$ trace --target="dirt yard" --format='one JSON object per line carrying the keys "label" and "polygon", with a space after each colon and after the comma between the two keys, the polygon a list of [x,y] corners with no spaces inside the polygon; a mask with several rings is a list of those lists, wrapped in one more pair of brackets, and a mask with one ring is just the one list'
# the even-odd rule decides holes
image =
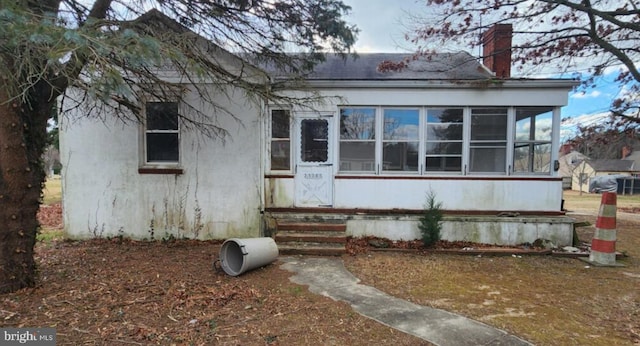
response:
{"label": "dirt yard", "polygon": [[[373,344],[424,345],[428,343],[360,316],[345,304],[312,294],[307,289],[289,282],[290,273],[280,269],[280,262],[232,278],[212,266],[219,253],[220,243],[179,240],[149,243],[115,239],[73,242],[59,240],[60,222],[54,216],[59,210],[55,203],[44,212],[45,233],[58,234],[54,237],[41,236],[37,251],[40,277],[36,288],[0,296],[0,327],[57,327],[58,345],[325,345],[369,345]],[[596,268],[576,259],[547,256],[473,256],[388,252],[370,252],[344,257],[347,267],[366,284],[374,286],[388,293],[417,303],[453,311],[503,329],[539,345],[640,345],[640,221],[637,214],[619,212],[617,250],[627,254],[622,268]],[[574,215],[578,219],[594,223],[598,205],[598,201],[581,209],[594,215]],[[579,228],[580,239],[589,243],[594,227]],[[565,205],[571,211],[577,198],[570,195]]]}

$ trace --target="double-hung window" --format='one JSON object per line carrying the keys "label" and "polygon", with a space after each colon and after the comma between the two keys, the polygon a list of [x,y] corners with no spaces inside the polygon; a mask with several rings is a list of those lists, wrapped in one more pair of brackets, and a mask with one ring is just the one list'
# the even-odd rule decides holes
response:
{"label": "double-hung window", "polygon": [[179,124],[178,102],[146,102],[145,107],[144,146],[145,150],[145,165],[178,165],[180,161],[180,147]]}
{"label": "double-hung window", "polygon": [[551,155],[551,150],[553,109],[550,107],[520,107],[515,109],[515,128],[513,169],[514,173],[547,173],[550,171]]}
{"label": "double-hung window", "polygon": [[271,170],[282,170],[289,171],[291,167],[290,140],[290,110],[275,109],[271,111],[271,131],[270,154],[270,166]]}
{"label": "double-hung window", "polygon": [[418,109],[399,109],[389,108],[383,110],[383,119],[382,162],[384,171],[418,172],[419,142],[419,124],[420,114]]}
{"label": "double-hung window", "polygon": [[340,162],[339,166],[341,171],[362,172],[374,172],[376,159],[376,108],[344,108],[340,110]]}
{"label": "double-hung window", "polygon": [[463,147],[463,125],[464,113],[462,108],[444,108],[442,109],[427,109],[426,119],[425,152],[425,170],[428,172],[456,172],[460,173],[462,169]]}
{"label": "double-hung window", "polygon": [[507,145],[508,113],[508,108],[471,108],[470,130],[469,173],[506,173]]}

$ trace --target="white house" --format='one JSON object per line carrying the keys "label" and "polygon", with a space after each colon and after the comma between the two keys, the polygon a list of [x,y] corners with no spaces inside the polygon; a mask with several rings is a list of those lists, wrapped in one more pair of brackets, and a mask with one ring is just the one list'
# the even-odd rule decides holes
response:
{"label": "white house", "polygon": [[[329,56],[308,79],[308,87],[325,97],[323,102],[307,107],[265,104],[256,107],[240,96],[234,99],[219,98],[238,120],[222,118],[220,125],[231,134],[224,142],[205,138],[183,128],[177,116],[188,105],[207,110],[189,84],[182,100],[145,100],[144,125],[95,120],[71,114],[63,118],[61,137],[65,228],[70,236],[78,238],[121,235],[136,238],[185,237],[203,239],[274,235],[281,220],[324,220],[343,223],[347,236],[373,235],[393,239],[419,239],[417,222],[428,192],[433,192],[446,213],[442,236],[447,239],[516,244],[546,237],[560,244],[571,244],[572,222],[561,210],[562,181],[557,172],[561,110],[575,81],[556,79],[508,79],[509,53],[491,60],[489,69],[465,52],[414,60],[399,72],[378,72],[379,63],[403,60],[399,54],[361,54],[357,59]],[[289,96],[306,96],[305,91],[289,91]]]}

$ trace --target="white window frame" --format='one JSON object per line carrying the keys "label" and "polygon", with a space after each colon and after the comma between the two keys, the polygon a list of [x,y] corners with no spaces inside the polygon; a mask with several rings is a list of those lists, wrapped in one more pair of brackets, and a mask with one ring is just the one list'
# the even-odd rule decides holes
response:
{"label": "white window frame", "polygon": [[[276,174],[289,174],[293,171],[294,161],[293,163],[294,154],[293,150],[294,146],[293,141],[293,112],[291,108],[287,107],[273,106],[268,109],[267,126],[267,146],[266,165],[268,172]],[[272,149],[272,145],[274,141],[278,142],[289,141],[289,169],[284,170],[282,169],[276,169],[272,168],[272,162],[271,157]],[[288,113],[289,117],[289,135],[288,139],[272,137],[273,131],[273,111],[283,111]]]}
{"label": "white window frame", "polygon": [[[140,130],[140,168],[159,169],[181,169],[182,165],[183,150],[182,145],[181,122],[180,118],[181,104],[178,100],[167,100],[149,99],[144,101],[141,111],[143,115]],[[147,147],[147,134],[158,133],[177,134],[178,148],[178,161],[149,161]],[[165,130],[147,130],[147,104],[156,102],[159,103],[177,103],[177,129]]]}
{"label": "white window frame", "polygon": [[[421,175],[460,175],[464,173],[465,161],[466,157],[465,152],[465,146],[466,144],[468,149],[468,143],[465,142],[465,138],[468,136],[468,132],[466,124],[468,123],[467,111],[466,107],[458,106],[439,106],[435,107],[424,107],[422,122],[420,126],[421,129],[424,133],[420,143],[421,149],[423,150],[421,154]],[[462,128],[462,137],[460,141],[461,147],[461,152],[460,156],[461,160],[461,166],[459,171],[433,171],[427,170],[426,160],[427,156],[427,142],[458,143],[458,141],[449,140],[445,141],[437,141],[429,139],[427,128],[429,124],[428,117],[429,110],[444,110],[447,109],[458,109],[462,110],[462,122],[460,125]],[[444,155],[432,156],[435,157],[440,157]]]}
{"label": "white window frame", "polygon": [[[380,173],[379,166],[382,159],[381,148],[382,144],[380,139],[382,135],[381,122],[380,117],[381,111],[380,107],[372,106],[340,106],[338,109],[338,115],[336,118],[338,123],[336,127],[337,135],[337,140],[338,174],[352,174],[377,175]],[[342,109],[374,109],[374,139],[342,139],[342,130],[341,125]],[[346,162],[342,162],[340,155],[342,143],[374,143],[374,157],[373,162],[363,162],[361,165],[371,169],[369,170],[343,170],[343,166],[351,168],[351,164]]]}
{"label": "white window frame", "polygon": [[[423,122],[423,107],[414,107],[408,106],[404,107],[394,106],[384,106],[376,110],[376,128],[378,133],[376,139],[376,163],[374,166],[378,167],[377,172],[387,174],[414,175],[419,174],[421,169],[421,158],[420,154],[421,150],[421,144],[423,140],[421,136],[421,129]],[[410,139],[390,140],[384,138],[385,132],[385,110],[418,111],[418,137],[416,140]],[[416,170],[391,170],[385,169],[384,162],[384,145],[391,142],[404,143],[410,143],[417,142],[418,148],[418,162],[416,162],[417,168]]]}
{"label": "white window frame", "polygon": [[[513,150],[512,163],[512,170],[514,175],[547,175],[552,173],[554,157],[553,151],[554,143],[553,145],[554,134],[553,136],[555,130],[553,126],[554,124],[556,107],[547,106],[518,106],[513,109],[514,114],[513,119],[513,141],[512,146]],[[536,139],[520,140],[516,138],[517,132],[516,128],[517,124],[517,109],[533,109],[535,108],[541,108],[539,109],[549,108],[548,112],[550,113],[552,122],[551,129],[550,138],[537,140]],[[532,170],[532,167],[528,167],[528,171],[515,171],[515,147],[517,143],[521,144],[525,144],[529,146],[542,145],[550,145],[549,160],[546,165],[547,169],[546,171],[536,172]],[[530,130],[535,132],[535,126]]]}
{"label": "white window frame", "polygon": [[[405,106],[401,105],[387,106],[372,106],[362,105],[354,106],[344,105],[337,108],[340,115],[342,109],[374,109],[375,122],[375,160],[371,171],[354,171],[341,169],[347,163],[340,163],[336,173],[340,175],[390,175],[413,176],[417,174],[423,176],[449,176],[453,175],[476,176],[503,176],[507,175],[530,176],[553,176],[552,168],[544,172],[514,172],[514,163],[515,143],[518,142],[515,137],[516,115],[516,108],[549,107],[553,115],[551,140],[534,141],[538,143],[550,144],[552,153],[558,145],[558,140],[553,136],[559,126],[556,122],[560,111],[558,106],[511,106],[497,105],[475,106],[457,106],[453,105],[443,106]],[[462,134],[462,144],[461,167],[460,171],[427,171],[425,164],[426,156],[427,130],[427,113],[429,109],[445,109],[448,108],[463,109]],[[419,154],[418,171],[388,171],[383,169],[384,123],[384,109],[419,109]],[[470,172],[471,138],[471,117],[472,109],[506,109],[506,136],[504,140],[487,140],[487,142],[499,142],[505,144],[498,147],[505,149],[505,158],[504,170],[480,172]],[[339,146],[344,142],[340,139],[340,116],[337,116],[337,126],[338,162],[341,162]],[[347,142],[362,142],[365,140],[343,140]],[[556,158],[551,154],[551,163]]]}
{"label": "white window frame", "polygon": [[[511,116],[509,107],[499,106],[494,107],[470,107],[470,111],[469,120],[466,126],[470,128],[469,137],[465,140],[469,140],[469,150],[467,153],[469,165],[467,170],[470,175],[504,175],[508,173],[510,169],[511,163],[509,152],[511,135],[509,130],[511,127],[509,123]],[[501,109],[506,111],[504,115],[506,115],[504,139],[476,139],[474,140],[471,138],[473,110],[495,110]],[[502,170],[476,171],[471,171],[471,152],[473,148],[488,149],[504,149],[504,166]],[[479,113],[478,116],[493,115],[489,113]],[[484,144],[492,144],[492,143],[497,145],[481,145]],[[475,143],[477,146],[473,147]]]}

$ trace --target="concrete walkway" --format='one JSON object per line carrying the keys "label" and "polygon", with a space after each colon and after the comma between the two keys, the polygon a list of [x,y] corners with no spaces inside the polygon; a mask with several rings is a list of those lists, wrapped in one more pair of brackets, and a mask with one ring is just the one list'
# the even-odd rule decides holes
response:
{"label": "concrete walkway", "polygon": [[386,294],[378,289],[358,283],[358,279],[345,269],[341,258],[285,257],[280,257],[284,263],[281,268],[296,273],[289,280],[302,285],[308,285],[311,292],[349,303],[355,311],[364,316],[396,329],[423,339],[437,345],[531,345],[531,344],[506,332],[458,315],[441,310],[418,305]]}

